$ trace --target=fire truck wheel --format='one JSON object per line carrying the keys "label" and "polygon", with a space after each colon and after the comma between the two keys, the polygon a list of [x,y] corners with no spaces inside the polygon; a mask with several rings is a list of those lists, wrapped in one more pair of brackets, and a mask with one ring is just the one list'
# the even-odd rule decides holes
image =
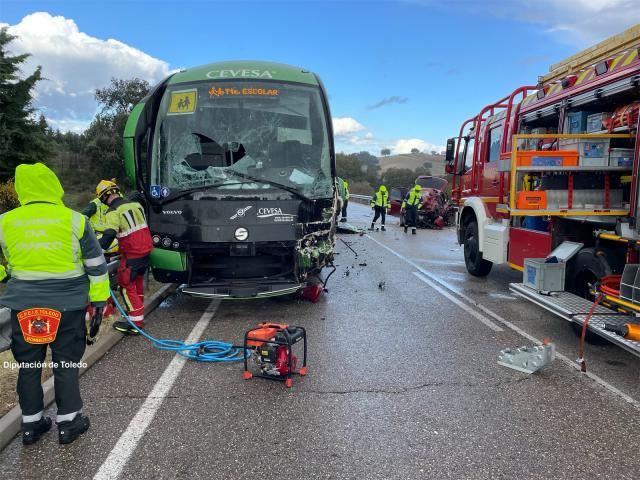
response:
{"label": "fire truck wheel", "polygon": [[[576,295],[591,301],[595,298],[590,291],[590,285],[595,284],[598,279],[611,274],[612,270],[607,259],[607,257],[601,249],[591,248],[583,248],[575,257],[569,261],[566,276],[567,284],[567,290]],[[603,338],[587,330],[585,337],[586,341],[593,344],[601,344],[608,343]],[[571,325],[577,336],[581,335],[582,326],[572,321]]]}
{"label": "fire truck wheel", "polygon": [[475,276],[482,277],[488,275],[491,270],[493,263],[483,259],[483,256],[479,249],[478,228],[476,221],[471,221],[466,226],[464,232],[464,255],[466,267],[469,273]]}

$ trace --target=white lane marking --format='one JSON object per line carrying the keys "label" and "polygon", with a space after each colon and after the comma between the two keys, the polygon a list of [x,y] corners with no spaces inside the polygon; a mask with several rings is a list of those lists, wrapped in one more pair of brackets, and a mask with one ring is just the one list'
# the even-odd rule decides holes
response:
{"label": "white lane marking", "polygon": [[[186,362],[186,358],[176,354],[130,423],[94,477],[94,480],[112,480],[119,477],[156,414],[175,382]],[[197,342],[213,317],[219,305],[220,300],[213,300],[203,314],[192,330],[185,343],[192,343]]]}
{"label": "white lane marking", "polygon": [[[470,303],[510,329],[527,339],[537,344],[541,344],[543,342],[502,317],[488,308],[458,291],[446,282],[430,274],[413,262],[399,253],[367,234],[366,237],[373,241],[383,248],[418,270],[423,274],[441,285]],[[583,374],[613,394],[618,396],[634,407],[640,410],[640,401],[623,392],[597,375],[588,371]],[[579,365],[564,355],[557,351],[555,356],[575,370],[580,371]]]}
{"label": "white lane marking", "polygon": [[501,332],[505,330],[497,325],[485,316],[481,314],[460,300],[455,297],[450,293],[427,278],[419,272],[412,272],[416,277],[428,285],[442,295],[461,308],[491,329],[496,332]]}

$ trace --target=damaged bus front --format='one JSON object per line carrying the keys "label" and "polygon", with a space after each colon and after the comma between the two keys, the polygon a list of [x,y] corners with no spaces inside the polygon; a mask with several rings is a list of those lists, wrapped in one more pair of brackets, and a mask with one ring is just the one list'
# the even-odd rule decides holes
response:
{"label": "damaged bus front", "polygon": [[183,291],[192,295],[225,298],[250,298],[291,293],[319,281],[321,269],[333,261],[335,219],[338,203],[331,118],[323,85],[315,74],[295,67],[261,62],[228,62],[189,69],[172,75],[156,87],[132,112],[125,130],[125,166],[129,177],[146,197],[148,219],[153,237],[152,270],[157,281],[184,284]]}

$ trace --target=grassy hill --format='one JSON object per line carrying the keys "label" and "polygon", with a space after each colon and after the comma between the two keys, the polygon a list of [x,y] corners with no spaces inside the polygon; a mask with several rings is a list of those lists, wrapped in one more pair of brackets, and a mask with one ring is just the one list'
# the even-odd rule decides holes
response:
{"label": "grassy hill", "polygon": [[432,164],[431,171],[432,175],[444,175],[444,167],[445,157],[442,155],[431,155],[429,154],[420,153],[416,154],[403,154],[377,157],[382,171],[383,172],[390,168],[406,168],[413,170],[424,165],[425,162],[429,162]]}

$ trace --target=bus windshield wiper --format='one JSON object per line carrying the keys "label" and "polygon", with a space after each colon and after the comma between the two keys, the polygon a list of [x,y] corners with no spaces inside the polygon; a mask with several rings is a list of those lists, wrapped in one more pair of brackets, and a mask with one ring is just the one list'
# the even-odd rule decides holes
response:
{"label": "bus windshield wiper", "polygon": [[293,194],[304,200],[312,200],[303,194],[298,190],[294,188],[284,184],[274,181],[267,179],[256,177],[246,174],[238,172],[234,170],[229,170],[226,172],[231,174],[257,182],[269,184],[270,185]]}

